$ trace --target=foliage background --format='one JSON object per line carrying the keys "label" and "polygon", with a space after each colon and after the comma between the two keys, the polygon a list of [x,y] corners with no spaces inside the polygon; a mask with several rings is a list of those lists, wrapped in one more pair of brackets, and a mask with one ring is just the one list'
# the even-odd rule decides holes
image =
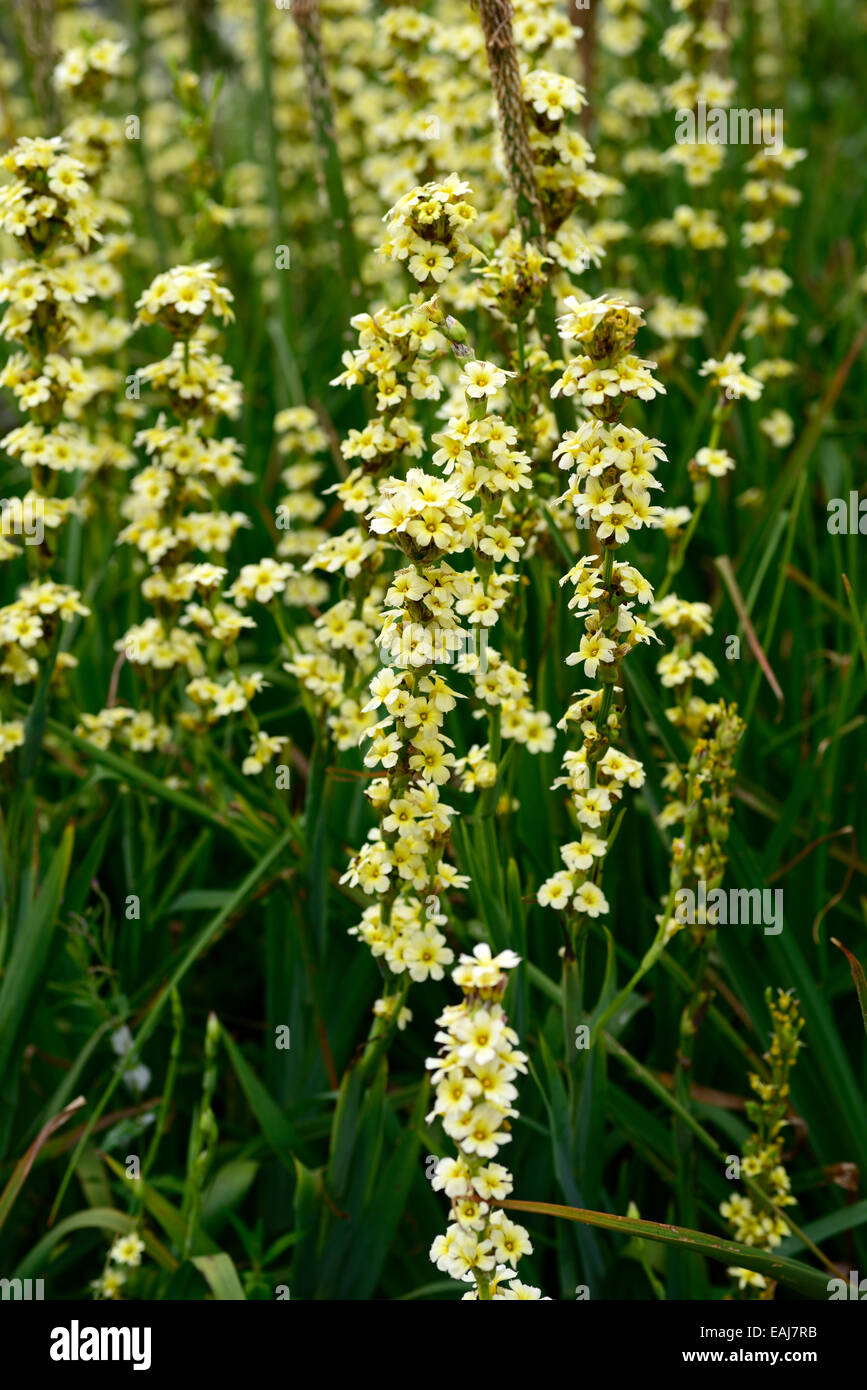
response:
{"label": "foliage background", "polygon": [[[347,936],[357,905],[336,880],[366,824],[357,756],[327,751],[287,679],[267,693],[265,726],[292,734],[296,752],[286,827],[277,826],[226,759],[226,793],[250,800],[255,828],[242,835],[202,799],[149,782],[146,768],[95,755],[69,735],[72,717],[52,714],[35,777],[5,801],[0,1006],[0,1191],[0,1271],[47,1278],[49,1298],[81,1298],[102,1267],[107,1231],[145,1207],[150,1246],[139,1286],[143,1297],[202,1298],[236,1269],[248,1298],[271,1298],[281,1283],[297,1298],[450,1298],[461,1291],[429,1266],[426,1252],[446,1213],[425,1178],[426,1155],[445,1151],[425,1122],[424,1065],[438,1012],[454,993],[448,981],[417,991],[414,1021],[365,1088],[351,1072],[379,983],[374,961]],[[796,422],[796,442],[781,458],[756,427],[755,412],[738,411],[728,445],[739,460],[736,486],[714,490],[678,589],[713,603],[721,695],[738,702],[748,724],[739,763],[729,883],[784,888],[786,929],[777,938],[739,927],[723,933],[713,967],[717,996],[696,1050],[691,1113],[724,1154],[741,1150],[749,1052],[767,1045],[766,985],[795,988],[808,1020],[793,1089],[792,1168],[799,1222],[835,1263],[867,1268],[865,1036],[849,966],[830,937],[867,959],[863,783],[867,755],[864,536],[829,536],[825,502],[864,483],[864,224],[867,133],[859,101],[867,57],[864,18],[856,4],[809,0],[781,5],[787,46],[785,106],[789,139],[808,148],[788,264],[799,325],[788,348],[801,369],[785,403]],[[510,1155],[520,1197],[622,1214],[633,1201],[644,1217],[726,1234],[717,1209],[729,1191],[719,1155],[699,1142],[693,1190],[679,1187],[667,1082],[675,1058],[687,963],[675,945],[612,1023],[588,1065],[576,1114],[566,1107],[557,936],[533,892],[554,867],[568,824],[551,787],[560,747],[517,764],[512,789],[522,809],[495,838],[466,797],[454,848],[475,882],[464,912],[468,930],[514,946],[530,963],[512,985],[511,1012],[533,1062]],[[290,199],[315,212],[292,242],[292,269],[268,287],[250,227],[211,231],[193,249],[220,259],[240,311],[224,347],[246,394],[239,436],[258,481],[249,500],[255,527],[240,537],[234,559],[255,560],[274,533],[274,412],[288,403],[312,402],[338,438],[359,421],[360,401],[328,385],[348,339],[345,284],[333,271],[335,247],[312,167],[275,186],[269,163],[280,145],[250,67],[226,46],[209,5],[184,6],[189,51],[204,81],[224,80],[205,147],[177,114],[186,149],[228,174],[240,159],[260,162],[278,223]],[[660,805],[657,702],[650,657],[635,657],[629,739],[650,773],[605,868],[615,961],[595,939],[586,960],[591,1000],[611,967],[622,985],[646,948],[668,880],[668,850],[650,814]],[[554,1298],[587,1284],[593,1298],[698,1297],[723,1291],[719,1266],[632,1237],[533,1216],[529,1277]],[[138,615],[137,583],[106,515],[72,538],[69,560],[94,606],[73,687],[78,708],[98,709],[112,678],[113,642]],[[161,190],[143,167],[128,200],[137,237],[129,302],[158,268],[188,256],[198,177],[195,161],[170,172]],[[538,705],[559,718],[574,684],[563,663],[575,629],[543,566],[533,567],[521,617]],[[220,1137],[192,1257],[226,1251],[232,1265],[197,1265],[183,1258],[190,1120],[200,1099],[206,1017],[213,1012],[222,1027],[215,1106]],[[633,273],[640,288],[712,303],[714,324],[729,325],[740,307],[736,269],[725,260],[700,274],[671,251]],[[701,437],[709,406],[685,387],[654,403],[649,429],[671,445],[667,503],[689,500],[684,466]],[[175,1090],[157,1163],[142,1193],[116,1173],[150,1138],[142,1119],[163,1091],[174,1045],[167,980],[179,983],[183,1010]],[[725,661],[725,636],[744,631],[715,560],[726,556],[784,698],[778,702],[750,652]],[[120,1084],[108,1035],[128,1021],[153,1078],[144,1104]],[[22,1186],[14,1168],[47,1120],[80,1093],[87,1105],[42,1145]],[[143,63],[140,3],[103,9]],[[14,63],[27,49],[20,10],[4,18],[2,35]],[[665,569],[662,538],[642,539],[639,562],[652,577]],[[155,355],[144,331],[129,343],[129,370]],[[645,223],[640,191],[628,188],[619,216]],[[747,43],[736,54],[744,93],[752,80]],[[140,921],[124,920],[123,903],[134,892],[144,905]],[[592,294],[608,284],[603,267],[581,283]],[[276,1026],[290,1025],[290,1050],[272,1045]],[[650,22],[661,33],[669,10],[654,0]],[[126,90],[114,102],[121,117],[135,101]],[[746,487],[761,490],[754,506],[738,504]],[[119,693],[134,701],[135,687],[123,671]],[[489,902],[475,896],[481,879],[493,885]],[[780,1253],[804,1255],[794,1239]]]}

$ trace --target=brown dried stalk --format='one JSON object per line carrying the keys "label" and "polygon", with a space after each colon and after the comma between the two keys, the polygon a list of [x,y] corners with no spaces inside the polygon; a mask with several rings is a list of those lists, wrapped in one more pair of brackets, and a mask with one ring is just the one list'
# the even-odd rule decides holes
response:
{"label": "brown dried stalk", "polygon": [[510,0],[477,0],[491,78],[497,104],[500,128],[508,174],[515,198],[516,212],[523,239],[539,242],[542,234],[543,218],[536,184],[528,135],[519,64],[512,28],[512,9]]}

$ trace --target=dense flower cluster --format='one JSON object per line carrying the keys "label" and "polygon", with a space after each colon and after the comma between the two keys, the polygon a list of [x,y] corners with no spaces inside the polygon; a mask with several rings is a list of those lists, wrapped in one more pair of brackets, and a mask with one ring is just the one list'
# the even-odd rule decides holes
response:
{"label": "dense flower cluster", "polygon": [[[139,431],[134,442],[143,449],[148,462],[134,477],[121,511],[127,523],[118,540],[135,546],[151,566],[140,591],[155,613],[130,627],[114,646],[141,674],[150,707],[136,713],[121,704],[82,717],[79,731],[104,748],[115,736],[135,751],[169,751],[176,736],[200,737],[221,720],[240,714],[249,736],[249,751],[241,769],[246,775],[257,775],[280,753],[287,740],[262,731],[250,706],[255,695],[267,684],[263,671],[242,669],[236,647],[241,634],[257,625],[246,609],[252,603],[276,606],[294,569],[290,562],[269,558],[243,566],[232,584],[225,585],[228,569],[214,559],[225,557],[238,530],[251,524],[245,511],[222,511],[214,502],[219,490],[252,481],[236,439],[212,434],[218,417],[238,415],[241,395],[230,369],[210,347],[214,334],[207,317],[232,318],[231,297],[208,264],[179,266],[157,276],[137,302],[140,320],[166,327],[176,339],[169,356],[140,370],[137,380],[150,384],[167,399],[170,415]],[[178,671],[186,677],[186,703],[179,708],[172,695]]]}
{"label": "dense flower cluster", "polygon": [[478,255],[467,235],[467,229],[476,217],[475,210],[465,197],[470,188],[466,182],[454,174],[442,182],[431,182],[404,195],[387,214],[387,236],[378,251],[398,261],[406,261],[410,273],[421,285],[441,284],[453,267]]}
{"label": "dense flower cluster", "polygon": [[434,1190],[442,1190],[450,1198],[453,1221],[431,1246],[430,1257],[440,1271],[475,1286],[463,1299],[539,1300],[540,1290],[515,1278],[519,1260],[533,1250],[527,1230],[494,1204],[507,1198],[513,1187],[512,1174],[498,1159],[502,1150],[511,1140],[510,1121],[517,1116],[515,1078],[528,1069],[526,1055],[518,1049],[519,1037],[510,1026],[501,1001],[508,982],[506,971],[521,963],[517,954],[507,950],[493,957],[488,946],[477,945],[472,955],[462,955],[452,977],[465,995],[461,1003],[447,1007],[438,1019],[438,1053],[426,1061],[437,1096],[427,1123],[439,1117],[445,1132],[458,1148],[458,1156],[439,1159],[431,1181]]}
{"label": "dense flower cluster", "polygon": [[652,611],[659,624],[672,634],[675,645],[657,663],[657,673],[664,688],[677,692],[678,706],[668,712],[672,722],[682,726],[703,713],[692,700],[692,683],[697,680],[706,687],[717,679],[717,669],[706,655],[694,651],[694,640],[712,633],[711,610],[707,603],[684,601],[674,594],[669,594],[653,604]]}
{"label": "dense flower cluster", "polygon": [[561,580],[575,588],[568,605],[582,617],[585,627],[577,650],[566,662],[581,665],[586,678],[599,684],[579,692],[560,725],[576,724],[582,736],[580,746],[564,755],[564,774],[554,785],[568,787],[581,838],[560,848],[564,868],[543,884],[537,897],[541,905],[577,912],[580,921],[608,912],[608,903],[599,883],[611,817],[627,786],[640,789],[645,778],[643,765],[616,745],[622,721],[614,696],[622,694],[618,679],[622,662],[635,645],[652,641],[655,635],[635,605],[648,606],[654,594],[649,583],[636,568],[617,556],[635,530],[654,525],[660,509],[651,502],[652,491],[662,486],[654,475],[665,453],[662,443],[618,422],[629,396],[650,400],[663,389],[650,372],[654,364],[635,357],[631,350],[643,319],[640,310],[620,299],[603,297],[589,302],[570,301],[559,326],[564,337],[580,345],[580,354],[570,360],[554,389],[578,394],[593,417],[565,435],[556,452],[561,468],[571,468],[567,497],[577,517],[589,517],[591,538],[599,544],[599,552],[581,556]]}
{"label": "dense flower cluster", "polygon": [[66,49],[53,74],[53,81],[57,90],[80,101],[98,100],[103,94],[107,85],[122,70],[126,44],[100,37]]}
{"label": "dense flower cluster", "polygon": [[[445,857],[453,811],[442,794],[456,778],[463,791],[494,790],[501,738],[511,738],[534,753],[554,746],[548,714],[532,709],[526,677],[486,641],[510,595],[523,542],[509,527],[516,497],[530,487],[531,461],[517,446],[516,430],[488,408],[506,385],[507,374],[494,363],[472,357],[462,327],[433,300],[414,307],[414,335],[419,347],[383,353],[381,326],[391,331],[394,315],[361,316],[362,350],[347,357],[343,382],[373,374],[380,407],[389,411],[387,434],[412,440],[411,453],[421,456],[423,435],[396,414],[408,394],[402,380],[423,386],[415,356],[423,346],[425,320],[440,327],[428,336],[429,349],[439,350],[449,336],[461,366],[444,429],[433,436],[435,474],[413,465],[403,476],[385,471],[372,439],[370,463],[341,483],[337,494],[354,509],[374,491],[372,506],[363,518],[367,536],[399,549],[406,563],[392,574],[385,593],[376,643],[384,666],[369,681],[369,697],[360,714],[375,716],[363,762],[378,773],[365,793],[381,822],[353,858],[343,879],[376,898],[354,930],[393,973],[419,981],[439,977],[454,956],[441,929],[446,923],[438,895],[469,882]],[[462,695],[447,669],[473,677],[475,695],[488,720],[490,740],[458,760],[444,724]],[[453,179],[407,196],[404,206],[417,209],[422,191],[433,208],[444,206],[461,182]],[[472,567],[455,568],[453,557],[470,556]],[[353,619],[364,620],[363,589]],[[438,383],[422,393],[436,400],[442,388]],[[400,259],[404,248],[392,242],[389,252]],[[402,451],[386,447],[387,461]],[[350,436],[349,448],[362,452]]]}
{"label": "dense flower cluster", "polygon": [[[0,561],[8,563],[26,557],[30,579],[0,611],[0,674],[3,678],[4,703],[14,700],[14,688],[36,683],[42,665],[57,679],[76,662],[71,653],[58,650],[60,624],[89,613],[77,590],[49,578],[54,552],[50,537],[83,507],[79,499],[64,488],[69,476],[97,469],[100,455],[81,416],[104,382],[68,351],[67,342],[76,325],[76,309],[95,293],[84,266],[67,258],[65,248],[73,242],[81,253],[100,237],[100,216],[85,166],[71,155],[63,138],[21,138],[3,158],[3,167],[13,176],[0,192],[0,227],[20,243],[25,256],[5,263],[0,274],[0,298],[7,306],[0,325],[0,336],[16,348],[7,358],[0,379],[30,418],[6,434],[1,445],[29,473],[30,485],[22,499],[5,499],[0,514]],[[0,727],[0,761],[24,742],[24,721],[4,713]]]}
{"label": "dense flower cluster", "polygon": [[[557,1155],[523,1169],[534,1197],[574,1202],[573,1172],[590,1207],[625,1205],[582,1144],[599,1141],[591,1097],[613,1017],[626,1030],[643,979],[671,946],[667,1004],[642,1067],[617,1043],[632,1089],[671,1071],[672,1143],[652,1141],[656,1184],[674,1165],[674,1210],[653,1216],[698,1226],[690,1116],[709,1054],[695,1045],[705,1019],[729,1045],[748,1011],[708,897],[725,882],[736,797],[746,826],[776,807],[735,780],[745,726],[732,691],[761,719],[759,672],[723,666],[713,610],[743,592],[753,613],[772,569],[737,514],[766,495],[777,451],[795,440],[794,391],[767,402],[794,371],[786,215],[801,199],[790,179],[806,152],[787,146],[779,110],[745,154],[691,133],[709,110],[733,120],[740,50],[751,43],[750,96],[786,92],[777,5],[753,0],[748,21],[718,0],[597,0],[588,41],[559,0],[439,0],[422,8],[360,0],[221,0],[183,12],[166,0],[139,0],[131,33],[87,2],[21,9],[20,51],[0,54],[0,283],[5,495],[0,503],[0,780],[11,801],[0,825],[6,975],[56,894],[65,944],[46,965],[47,991],[76,991],[81,1020],[112,1040],[112,1076],[136,1101],[105,1135],[107,1152],[154,1124],[144,1176],[183,1198],[164,1235],[185,1292],[219,1137],[212,1107],[222,1026],[211,1016],[182,1180],[153,1169],[164,1129],[189,1093],[179,987],[185,971],[252,904],[263,904],[267,1013],[287,996],[311,1027],[272,1094],[298,1124],[297,1233],[266,1251],[245,1240],[239,1276],[257,1298],[284,1257],[294,1279],[316,1243],[329,1292],[364,1197],[371,1222],[395,1171],[353,1133],[391,1138],[413,1108],[397,1156],[402,1168],[427,1103],[445,1135],[431,1180],[451,1208],[429,1258],[473,1300],[542,1298],[517,1272],[536,1253],[510,1199],[544,1111],[533,1093],[518,1129],[518,1077],[532,1068],[518,1034],[533,1041]],[[794,1204],[782,1141],[803,1020],[792,995],[777,996],[770,1049],[753,1077],[739,1191],[718,1209],[739,1242],[767,1252],[796,1231],[780,1211]],[[91,1286],[96,1298],[146,1297],[164,1284],[143,1200]],[[800,571],[798,509],[811,495],[789,468],[772,495],[777,538],[796,482],[781,572],[810,590],[814,628],[847,611]],[[840,717],[817,758],[823,791],[837,786],[839,738],[856,735],[857,662],[841,659]],[[778,672],[804,656],[781,588],[762,641]],[[804,690],[803,761],[833,702],[836,663]],[[160,940],[214,898],[219,914],[169,968]],[[153,1031],[145,1067],[132,1033],[172,997],[169,1066]],[[691,546],[706,508],[707,537],[726,588],[710,592]],[[800,783],[767,851],[808,833]],[[412,1020],[429,1003],[438,1028],[425,1078]],[[854,355],[834,378],[804,439],[824,428]],[[772,1297],[766,1277],[733,1267],[740,1293]],[[828,300],[806,245],[802,262],[810,298]],[[622,910],[633,865],[645,876],[631,918]],[[23,1076],[54,1064],[41,1036]],[[79,828],[105,827],[82,866]],[[642,407],[653,407],[665,443],[641,430]],[[867,271],[839,307],[840,340]],[[635,346],[644,325],[661,341],[647,358]],[[172,843],[192,825],[202,836],[175,857]],[[619,835],[632,791],[644,812]],[[152,1065],[162,1101],[144,1104]],[[767,752],[786,768],[785,734]],[[808,862],[821,884],[827,848]],[[627,721],[627,686],[643,715]],[[330,1123],[330,1162],[316,1153]]]}
{"label": "dense flower cluster", "polygon": [[[325,512],[326,502],[314,489],[325,467],[315,456],[327,448],[327,438],[313,410],[306,406],[295,406],[279,411],[274,421],[278,455],[287,461],[279,477],[286,491],[276,506],[276,525],[281,534],[277,546],[277,555],[295,563],[315,555],[328,537],[327,531],[317,524]],[[328,588],[323,581],[304,573],[289,575],[283,597],[289,605],[315,605],[327,598]]]}
{"label": "dense flower cluster", "polygon": [[595,157],[587,138],[570,123],[569,117],[577,114],[586,103],[585,90],[570,77],[543,69],[534,69],[523,76],[522,92],[530,129],[530,148],[547,238],[545,245],[552,262],[575,275],[592,264],[599,265],[605,249],[578,221],[570,220],[570,215],[580,203],[591,206],[603,195],[618,191],[621,186],[618,181],[593,169]]}
{"label": "dense flower cluster", "polygon": [[[781,264],[789,233],[776,220],[785,211],[797,206],[801,199],[801,193],[784,179],[806,156],[806,150],[788,147],[783,143],[783,131],[775,132],[779,137],[778,145],[760,148],[747,164],[747,172],[754,176],[745,182],[742,193],[753,220],[744,226],[745,244],[757,248],[762,263],[752,267],[740,277],[739,284],[755,298],[744,319],[743,336],[745,341],[764,340],[768,354],[755,363],[753,374],[767,386],[791,376],[796,366],[783,352],[784,336],[797,324],[797,317],[781,302],[794,283]],[[778,408],[761,420],[760,427],[768,440],[777,448],[786,449],[794,438],[794,422],[787,412]]]}

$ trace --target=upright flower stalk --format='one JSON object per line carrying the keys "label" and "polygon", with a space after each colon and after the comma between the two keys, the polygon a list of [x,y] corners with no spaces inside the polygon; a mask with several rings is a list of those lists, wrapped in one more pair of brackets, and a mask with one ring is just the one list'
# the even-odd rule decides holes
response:
{"label": "upright flower stalk", "polygon": [[426,1061],[437,1095],[427,1123],[438,1117],[459,1154],[438,1160],[431,1182],[434,1190],[442,1190],[450,1198],[452,1220],[445,1233],[434,1240],[429,1256],[439,1269],[454,1278],[474,1285],[463,1300],[539,1300],[541,1290],[516,1279],[518,1262],[533,1249],[527,1230],[494,1204],[505,1200],[514,1187],[513,1175],[497,1158],[511,1139],[511,1121],[516,1118],[517,1076],[527,1070],[527,1056],[518,1048],[519,1036],[509,1025],[502,1001],[508,981],[506,971],[520,964],[520,957],[507,950],[492,958],[489,947],[479,944],[471,955],[462,955],[451,977],[464,993],[462,1002],[446,1008],[438,1019],[437,1054]]}
{"label": "upright flower stalk", "polygon": [[[0,374],[0,384],[12,390],[20,409],[31,417],[5,435],[1,445],[29,473],[29,486],[23,498],[5,501],[0,512],[0,562],[25,560],[30,579],[0,612],[0,670],[4,708],[0,714],[0,762],[25,741],[25,724],[11,709],[15,688],[45,682],[75,663],[72,654],[59,651],[60,624],[88,614],[78,591],[49,577],[55,558],[53,534],[82,509],[79,497],[64,483],[85,476],[97,466],[96,451],[79,415],[94,391],[94,374],[68,353],[67,342],[75,327],[76,306],[85,303],[96,291],[65,254],[70,243],[82,254],[100,237],[99,209],[84,165],[70,154],[62,137],[20,139],[1,161],[12,177],[0,193],[0,228],[17,240],[25,254],[18,260],[6,262],[0,274],[0,301],[7,304],[0,326],[0,336],[15,347]],[[23,778],[29,775],[38,742],[34,737],[27,765],[18,766]]]}
{"label": "upright flower stalk", "polygon": [[520,69],[512,29],[512,8],[510,0],[478,0],[479,15],[484,36],[489,69],[496,99],[501,136],[507,172],[514,196],[517,220],[524,240],[531,241],[539,238],[543,222],[542,208],[537,188],[530,148]]}
{"label": "upright flower stalk", "polygon": [[553,390],[578,397],[592,417],[565,435],[555,452],[562,468],[571,468],[567,498],[579,518],[588,518],[594,553],[581,557],[560,581],[574,586],[568,606],[580,614],[585,627],[576,652],[566,659],[569,665],[581,664],[585,677],[597,685],[580,691],[561,722],[561,728],[578,727],[580,744],[564,754],[563,775],[554,784],[570,790],[570,812],[579,836],[560,849],[563,867],[539,888],[538,902],[564,913],[565,961],[573,961],[579,933],[586,922],[608,912],[609,905],[600,881],[616,811],[627,786],[642,787],[645,777],[643,766],[617,746],[623,723],[621,671],[623,661],[635,645],[653,640],[654,635],[635,605],[648,606],[654,595],[650,584],[622,553],[633,532],[655,523],[660,509],[651,502],[651,493],[662,486],[654,474],[665,453],[661,442],[619,422],[621,413],[631,396],[650,401],[663,389],[651,374],[652,365],[632,353],[642,311],[618,299],[604,297],[580,303],[570,299],[560,325],[564,338],[579,345],[580,354],[570,360]]}
{"label": "upright flower stalk", "polygon": [[[378,405],[390,411],[387,428],[381,420],[369,432],[371,462],[337,489],[355,506],[372,491],[374,468],[381,473],[365,522],[367,534],[400,550],[406,563],[392,575],[385,593],[378,644],[385,666],[373,676],[362,712],[377,715],[363,762],[376,776],[366,791],[380,823],[352,858],[344,879],[376,898],[354,930],[381,961],[389,984],[374,1009],[385,1026],[403,1019],[408,980],[439,979],[454,956],[442,930],[447,921],[439,895],[470,883],[445,857],[454,810],[444,798],[449,783],[458,778],[463,790],[485,790],[487,810],[495,799],[503,737],[537,751],[554,745],[548,717],[532,709],[525,675],[471,635],[489,632],[509,597],[522,544],[510,527],[516,497],[530,487],[530,459],[517,446],[517,432],[488,407],[507,382],[507,374],[493,363],[473,357],[463,327],[440,306],[438,296],[414,308],[414,338],[436,350],[450,340],[461,368],[445,428],[434,436],[434,474],[414,465],[402,476],[384,472],[376,443],[382,441],[391,466],[404,451],[420,457],[424,437],[393,411],[409,393],[437,398],[441,388],[420,359],[409,370],[376,339],[380,315],[370,325],[377,351],[348,357],[346,378],[369,373],[376,379]],[[465,184],[454,175],[408,193],[388,215],[384,252],[405,262],[420,285],[442,284],[455,263],[477,257],[465,233],[474,216]],[[472,674],[477,699],[488,720],[489,739],[458,760],[445,724],[462,693],[446,673],[450,665],[457,674]],[[472,563],[459,571],[449,561],[466,554]]]}
{"label": "upright flower stalk", "polygon": [[[769,354],[754,364],[751,373],[768,387],[775,381],[785,380],[795,372],[796,366],[783,352],[784,336],[798,321],[782,301],[794,283],[781,264],[789,234],[777,219],[801,201],[801,192],[787,182],[786,177],[806,156],[806,150],[790,147],[784,143],[782,130],[775,130],[777,145],[760,148],[746,166],[752,177],[745,182],[741,195],[753,219],[744,226],[750,237],[749,244],[757,248],[761,262],[740,276],[739,284],[755,297],[744,318],[743,337],[745,341],[765,340]],[[794,437],[794,424],[788,412],[777,408],[760,420],[760,428],[772,445],[780,449],[786,449]]]}
{"label": "upright flower stalk", "polygon": [[[783,1131],[787,1127],[790,1104],[790,1078],[803,1042],[799,1039],[805,1020],[801,1014],[798,1001],[790,991],[778,990],[776,998],[769,987],[765,995],[772,1022],[771,1043],[764,1057],[770,1075],[764,1080],[754,1072],[749,1079],[755,1098],[746,1103],[746,1116],[754,1128],[744,1145],[739,1171],[759,1190],[753,1197],[739,1192],[721,1204],[720,1213],[730,1223],[735,1241],[757,1249],[773,1251],[791,1232],[786,1219],[773,1209],[795,1205],[790,1179],[783,1161]],[[733,1266],[726,1272],[738,1281],[738,1289],[742,1297],[764,1299],[773,1295],[773,1288],[761,1273]],[[764,1193],[769,1205],[764,1208],[760,1199]]]}
{"label": "upright flower stalk", "polygon": [[189,739],[199,773],[207,777],[207,734],[219,721],[240,713],[251,741],[241,769],[246,776],[261,773],[287,741],[262,731],[250,705],[265,683],[263,671],[242,671],[236,645],[241,634],[257,625],[245,610],[251,602],[271,606],[279,625],[278,601],[294,568],[290,563],[269,558],[243,566],[232,584],[223,589],[228,570],[209,557],[225,557],[239,529],[250,524],[245,511],[222,511],[216,500],[220,489],[251,481],[235,438],[215,436],[215,425],[222,415],[237,415],[242,395],[229,367],[212,348],[214,333],[209,318],[230,319],[232,297],[207,262],[172,269],[157,276],[138,301],[140,322],[160,325],[175,338],[170,355],[139,370],[138,379],[153,386],[166,400],[172,422],[161,413],[155,425],[140,430],[133,442],[144,448],[148,461],[134,478],[121,510],[126,521],[118,542],[134,545],[151,567],[141,584],[142,595],[155,612],[127,630],[114,646],[142,677],[150,707],[135,711],[121,703],[81,717],[80,732],[104,747],[115,737],[135,752],[171,752],[175,740]]}
{"label": "upright flower stalk", "polygon": [[[577,113],[587,103],[584,91],[572,78],[539,67],[522,73],[513,31],[511,0],[478,0],[489,70],[496,99],[503,158],[513,194],[515,219],[520,240],[545,253],[551,270],[564,265],[574,272],[600,260],[604,249],[581,228],[563,231],[563,225],[581,198],[592,204],[603,193],[620,187],[616,180],[603,178],[588,168],[594,157],[587,140],[566,123],[567,113]],[[535,293],[534,319],[543,361],[552,370],[559,366],[560,341],[557,335],[553,286],[550,281]],[[553,393],[557,428],[562,432],[574,422],[574,414],[566,395]],[[522,317],[516,321],[517,354],[522,390],[526,376]],[[544,22],[539,31],[540,42],[544,34]]]}
{"label": "upright flower stalk", "polygon": [[727,847],[733,807],[732,788],[735,775],[735,760],[744,725],[734,704],[720,703],[706,707],[700,718],[702,733],[691,742],[691,757],[685,770],[671,765],[665,781],[681,800],[669,804],[678,806],[677,817],[683,819],[683,830],[672,840],[669,891],[661,914],[657,918],[657,942],[664,947],[676,933],[687,930],[694,951],[688,965],[691,985],[681,1014],[674,1071],[674,1091],[681,1110],[674,1118],[675,1150],[680,1181],[681,1219],[688,1224],[694,1224],[694,1134],[681,1117],[690,1110],[692,1095],[692,1072],[696,1046],[703,1020],[714,995],[707,976],[717,937],[718,911],[705,906],[709,894],[721,887],[727,867]]}

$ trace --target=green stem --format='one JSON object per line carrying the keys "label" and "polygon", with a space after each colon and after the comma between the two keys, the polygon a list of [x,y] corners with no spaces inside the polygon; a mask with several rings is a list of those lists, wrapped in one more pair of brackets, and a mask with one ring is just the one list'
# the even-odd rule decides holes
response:
{"label": "green stem", "polygon": [[334,113],[328,82],[317,0],[292,0],[292,13],[299,32],[308,99],[331,218],[331,226],[337,240],[343,283],[349,298],[348,318],[357,311],[361,301],[362,284],[357,245],[353,232],[350,208],[345,188],[339,151],[337,146]]}

